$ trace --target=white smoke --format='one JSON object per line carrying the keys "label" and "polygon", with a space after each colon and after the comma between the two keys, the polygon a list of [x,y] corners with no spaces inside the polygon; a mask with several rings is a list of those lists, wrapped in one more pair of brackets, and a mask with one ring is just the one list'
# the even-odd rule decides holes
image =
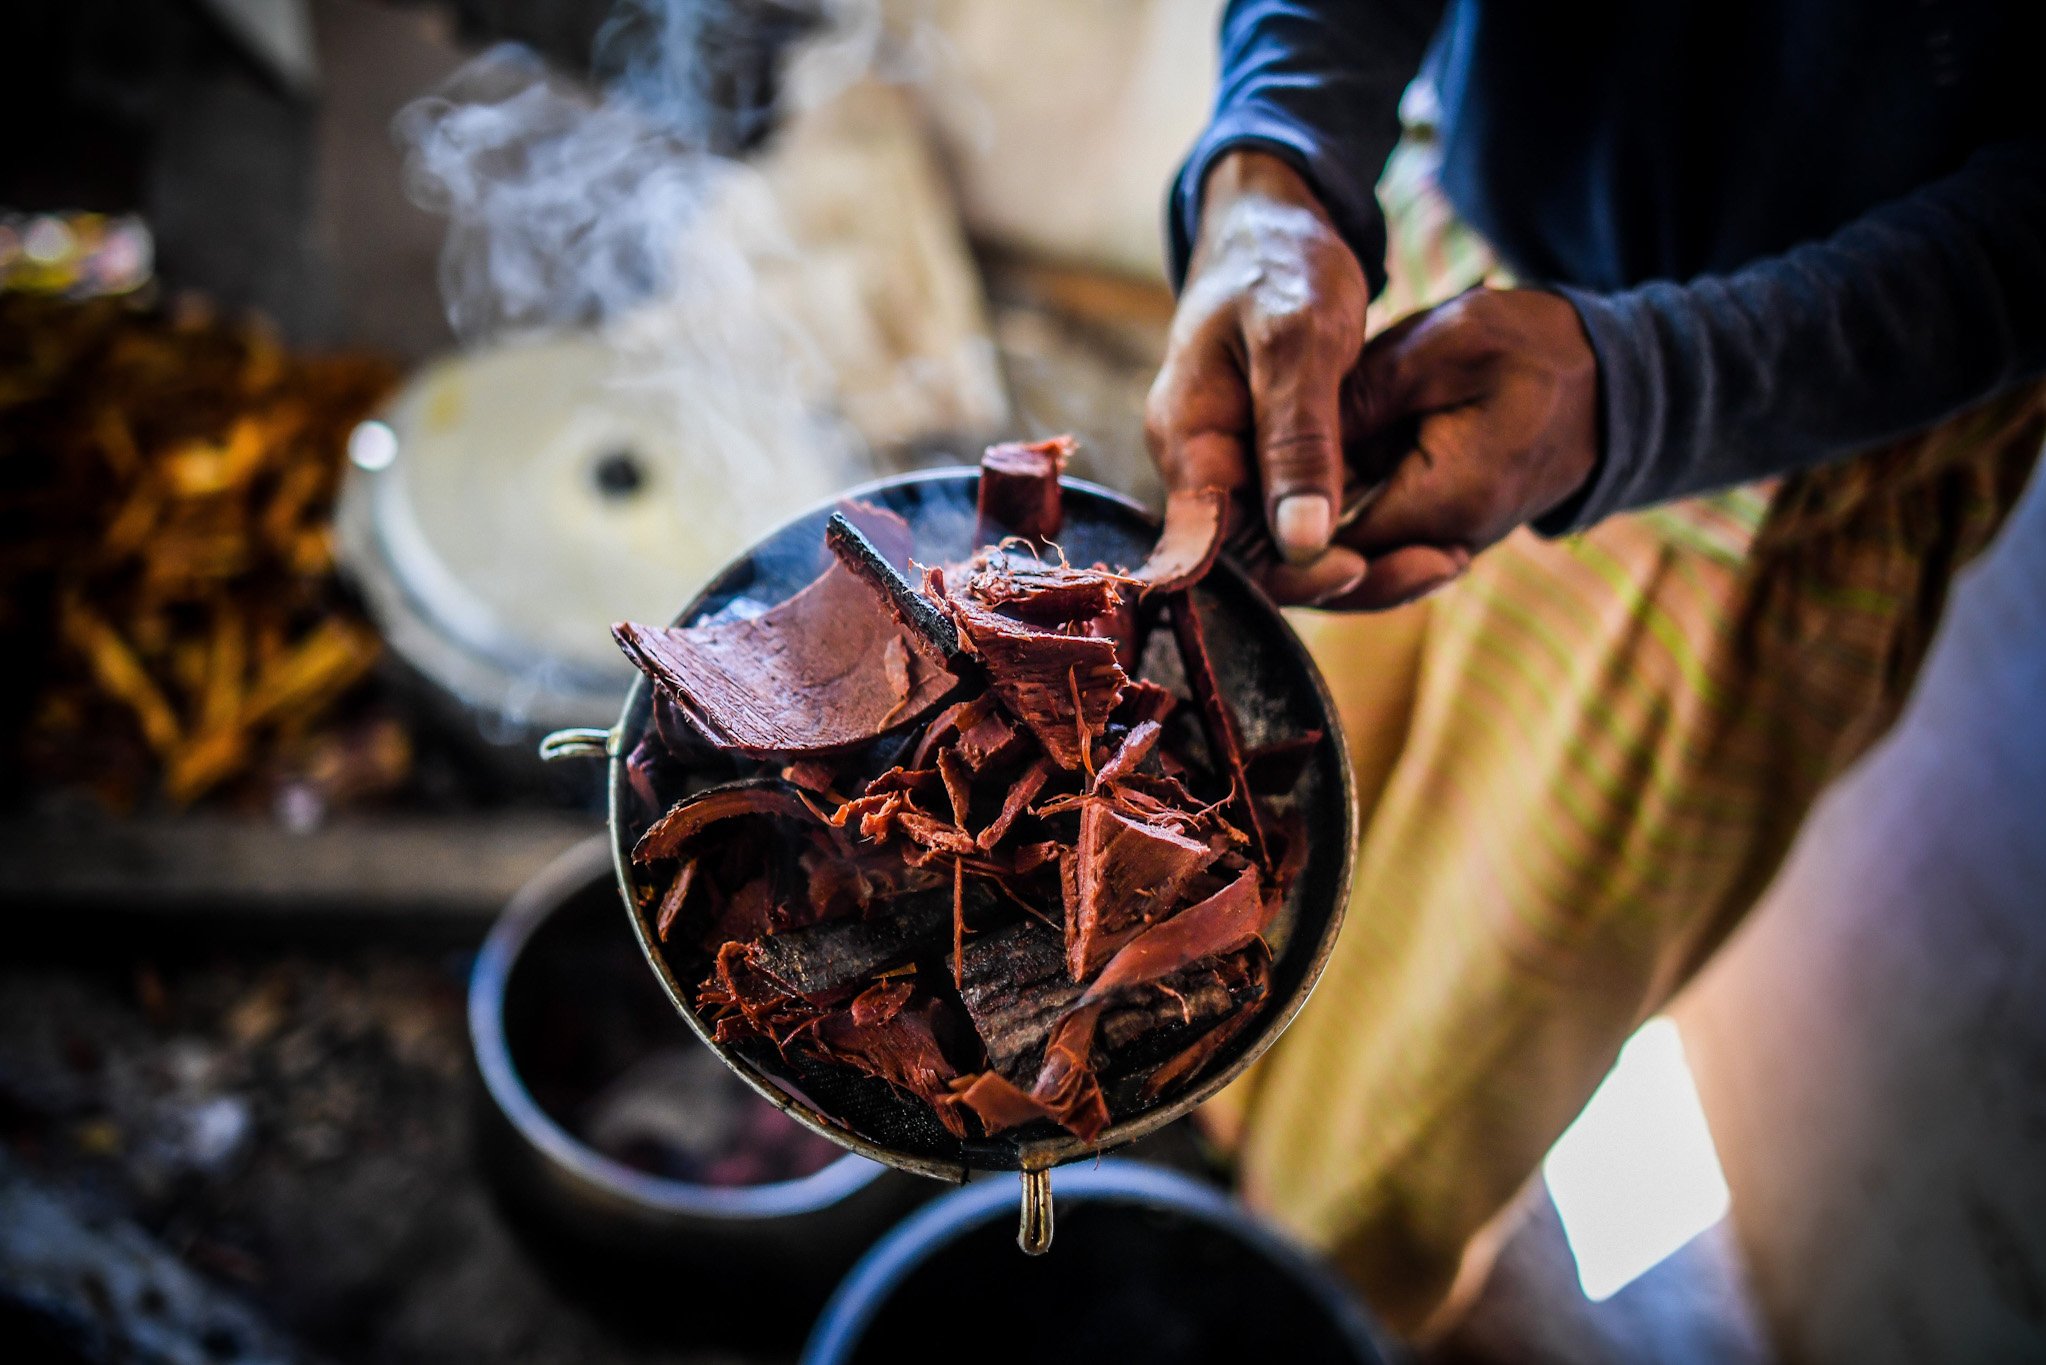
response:
{"label": "white smoke", "polygon": [[[971,298],[939,267],[924,278],[916,167],[865,118],[900,106],[854,84],[941,81],[956,63],[927,14],[933,0],[620,0],[598,41],[594,82],[565,79],[524,48],[504,45],[480,56],[396,118],[410,196],[448,221],[439,280],[463,357],[426,370],[396,405],[398,441],[416,453],[387,462],[369,554],[398,560],[404,610],[422,614],[443,685],[516,734],[524,723],[587,724],[631,675],[606,633],[614,619],[666,620],[719,570],[790,516],[879,471],[873,444],[892,454],[930,432],[998,429],[1006,401]],[[916,311],[902,328],[879,292],[900,289]],[[881,180],[878,213],[847,224],[867,204],[867,176]]]}
{"label": "white smoke", "polygon": [[[859,472],[859,442],[837,413],[830,372],[782,290],[762,287],[763,272],[788,277],[796,252],[770,189],[745,162],[720,153],[757,143],[778,113],[824,101],[885,64],[879,0],[620,0],[598,39],[594,89],[563,79],[524,47],[501,45],[469,63],[434,93],[402,109],[393,131],[406,150],[407,190],[417,203],[449,220],[439,275],[451,327],[466,346],[497,345],[564,329],[596,329],[617,353],[616,385],[671,404],[678,439],[715,467],[727,507],[760,508],[768,522]],[[784,81],[779,59],[799,44],[801,69]]]}
{"label": "white smoke", "polygon": [[[435,94],[408,105],[398,116],[394,131],[407,148],[407,186],[415,202],[450,221],[439,276],[451,326],[465,343],[483,342],[517,330],[598,323],[672,292],[683,283],[692,221],[710,198],[726,162],[694,150],[621,99],[594,99],[550,75],[536,54],[505,44],[466,64]],[[715,283],[711,271],[699,268],[691,285]]]}

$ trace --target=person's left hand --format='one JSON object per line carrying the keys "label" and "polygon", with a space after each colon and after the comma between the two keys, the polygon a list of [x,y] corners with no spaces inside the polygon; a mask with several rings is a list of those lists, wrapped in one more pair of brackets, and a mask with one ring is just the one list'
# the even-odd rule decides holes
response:
{"label": "person's left hand", "polygon": [[1457,576],[1473,555],[1568,499],[1590,476],[1598,460],[1598,371],[1595,357],[1574,306],[1560,296],[1539,290],[1480,288],[1398,322],[1367,342],[1350,385],[1366,435],[1407,425],[1417,432],[1412,449],[1395,465],[1381,493],[1335,540],[1365,555],[1368,570],[1356,589],[1320,605],[1332,610],[1372,610],[1395,606],[1435,590]]}

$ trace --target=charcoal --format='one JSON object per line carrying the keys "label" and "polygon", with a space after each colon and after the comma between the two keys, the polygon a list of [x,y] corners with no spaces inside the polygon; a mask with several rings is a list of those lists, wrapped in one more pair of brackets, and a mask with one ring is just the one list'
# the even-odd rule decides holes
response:
{"label": "charcoal", "polygon": [[1097,1041],[1112,1058],[1149,1037],[1171,1030],[1198,1028],[1224,1016],[1235,1008],[1235,997],[1219,968],[1205,963],[1192,966],[1152,986],[1135,991],[1127,1001],[1103,1012],[1098,1026]]}
{"label": "charcoal", "polygon": [[885,903],[871,919],[840,919],[761,938],[752,944],[749,954],[751,964],[796,995],[819,1000],[869,980],[878,972],[933,950],[950,939],[952,918],[950,891],[913,893]]}
{"label": "charcoal", "polygon": [[994,1069],[1018,1083],[1034,1072],[1048,1035],[1078,999],[1083,989],[1067,977],[1061,936],[1036,921],[1025,919],[970,940],[965,950],[961,995]]}

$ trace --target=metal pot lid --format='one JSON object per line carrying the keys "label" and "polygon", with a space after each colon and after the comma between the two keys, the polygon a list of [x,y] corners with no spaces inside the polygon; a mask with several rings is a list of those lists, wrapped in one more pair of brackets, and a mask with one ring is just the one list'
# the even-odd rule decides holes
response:
{"label": "metal pot lid", "polygon": [[848,468],[822,425],[767,404],[745,409],[736,425],[731,393],[693,392],[679,379],[592,332],[518,341],[433,362],[405,387],[380,421],[362,424],[350,444],[352,462],[338,514],[340,552],[396,652],[464,704],[517,727],[574,724],[615,711],[634,675],[608,638],[609,623],[626,618],[661,619],[768,526],[830,494]]}

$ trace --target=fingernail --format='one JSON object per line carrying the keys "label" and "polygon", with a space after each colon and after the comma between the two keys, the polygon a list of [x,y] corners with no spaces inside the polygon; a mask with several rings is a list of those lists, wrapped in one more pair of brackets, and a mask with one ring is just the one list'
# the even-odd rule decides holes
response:
{"label": "fingernail", "polygon": [[1282,553],[1289,561],[1297,564],[1311,560],[1327,548],[1332,532],[1332,508],[1326,496],[1312,493],[1289,495],[1279,500],[1274,511],[1274,523],[1277,542]]}
{"label": "fingernail", "polygon": [[1362,585],[1368,574],[1368,569],[1359,571],[1337,585],[1314,596],[1307,605],[1318,607],[1346,596]]}

